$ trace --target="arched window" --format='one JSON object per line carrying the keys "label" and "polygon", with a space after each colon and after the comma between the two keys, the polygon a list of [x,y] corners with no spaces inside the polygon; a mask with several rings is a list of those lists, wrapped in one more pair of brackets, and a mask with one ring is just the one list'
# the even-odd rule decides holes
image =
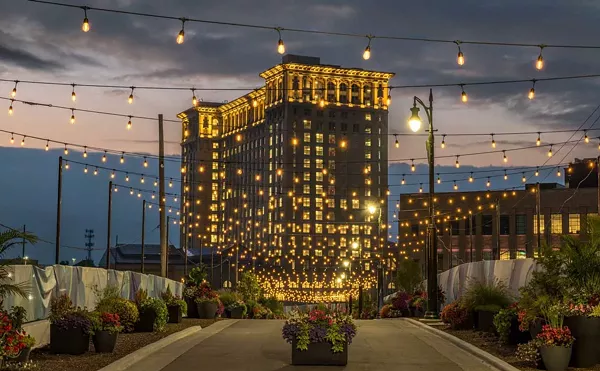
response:
{"label": "arched window", "polygon": [[292,97],[296,99],[300,97],[299,88],[299,80],[298,76],[294,76],[294,77],[292,81],[292,88],[293,90]]}
{"label": "arched window", "polygon": [[341,103],[348,103],[348,85],[347,87],[346,83],[341,83],[339,89],[339,95],[340,95],[339,99]]}
{"label": "arched window", "polygon": [[304,76],[302,79],[302,96],[305,101],[309,101],[312,100],[312,81],[310,77]]}
{"label": "arched window", "polygon": [[353,84],[351,88],[351,103],[354,104],[360,104],[360,89],[358,85],[357,84]]}
{"label": "arched window", "polygon": [[327,87],[327,101],[330,102],[335,102],[336,100],[335,83],[331,82],[328,82]]}
{"label": "arched window", "polygon": [[363,104],[369,106],[373,104],[372,97],[372,85],[369,83],[368,83],[363,86]]}
{"label": "arched window", "polygon": [[315,100],[319,101],[321,98],[325,98],[325,84],[323,78],[319,78],[315,80]]}

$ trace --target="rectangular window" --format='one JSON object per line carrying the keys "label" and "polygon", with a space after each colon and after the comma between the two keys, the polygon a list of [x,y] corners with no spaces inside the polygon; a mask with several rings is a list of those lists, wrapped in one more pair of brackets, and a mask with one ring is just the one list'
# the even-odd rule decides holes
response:
{"label": "rectangular window", "polygon": [[332,147],[331,146],[328,150],[328,155],[331,157],[335,157],[336,153],[336,149]]}
{"label": "rectangular window", "polygon": [[323,143],[323,134],[321,133],[316,133],[315,137],[316,143]]}
{"label": "rectangular window", "polygon": [[365,133],[370,134],[372,133],[372,130],[370,125],[365,125]]}
{"label": "rectangular window", "polygon": [[323,159],[315,159],[315,167],[318,169],[323,169]]}
{"label": "rectangular window", "polygon": [[367,160],[372,158],[371,153],[371,151],[369,150],[365,150],[365,159],[367,159]]}
{"label": "rectangular window", "polygon": [[459,221],[455,221],[450,221],[450,227],[451,235],[454,236],[458,236],[460,233],[459,225]]}
{"label": "rectangular window", "polygon": [[352,209],[359,209],[360,207],[360,203],[358,199],[353,199],[352,202]]}
{"label": "rectangular window", "polygon": [[303,233],[310,233],[311,231],[310,224],[308,223],[304,223],[303,226]]}
{"label": "rectangular window", "polygon": [[553,234],[562,234],[562,215],[560,214],[551,214],[551,225],[550,232]]}
{"label": "rectangular window", "polygon": [[304,146],[304,150],[303,152],[305,156],[310,156],[311,150],[310,152],[311,147],[309,146]]}
{"label": "rectangular window", "polygon": [[[336,123],[334,122],[329,122],[328,127],[330,132],[331,131],[335,131],[336,129]],[[330,111],[330,115],[331,117],[331,113]]]}
{"label": "rectangular window", "polygon": [[322,211],[317,210],[315,213],[315,219],[319,221],[321,221],[323,219],[323,215]]}
{"label": "rectangular window", "polygon": [[344,209],[345,211],[347,208],[347,200],[345,199],[341,199],[340,202],[340,208]]}
{"label": "rectangular window", "polygon": [[569,214],[569,234],[579,234],[581,229],[580,220],[580,214]]}
{"label": "rectangular window", "polygon": [[352,225],[351,228],[351,233],[354,235],[358,235],[359,233],[359,226],[357,225]]}
{"label": "rectangular window", "polygon": [[309,256],[309,250],[303,250],[303,254],[301,255],[305,256]]}
{"label": "rectangular window", "polygon": [[482,215],[482,235],[492,235],[493,225],[493,219],[492,215]]}
{"label": "rectangular window", "polygon": [[418,236],[419,232],[419,225],[417,224],[412,224],[411,227],[411,234],[414,236]]}
{"label": "rectangular window", "polygon": [[335,134],[329,134],[328,139],[329,137],[328,141],[329,139],[329,144],[336,144],[336,138]]}
{"label": "rectangular window", "polygon": [[365,139],[365,146],[367,147],[371,147],[371,138],[369,137]]}
{"label": "rectangular window", "polygon": [[309,144],[311,141],[311,134],[309,133],[304,133],[304,141],[305,145],[307,143]]}
{"label": "rectangular window", "polygon": [[[533,234],[538,234],[538,230],[537,215],[534,214],[533,217]],[[543,234],[545,233],[545,217],[544,215],[540,215],[540,221],[541,219],[540,228],[540,233]]]}
{"label": "rectangular window", "polygon": [[304,159],[304,168],[311,168],[311,164],[310,159]]}
{"label": "rectangular window", "polygon": [[316,149],[316,155],[319,156],[323,156],[323,147],[321,146],[317,146],[315,147]]}
{"label": "rectangular window", "polygon": [[326,199],[326,204],[328,208],[334,208],[335,206],[335,199],[331,198],[327,198],[329,199]]}
{"label": "rectangular window", "polygon": [[301,219],[306,220],[310,220],[310,212],[308,211],[304,211],[303,214],[303,218]]}
{"label": "rectangular window", "polygon": [[517,214],[515,217],[515,226],[516,234],[519,235],[526,235],[527,231],[527,222],[526,215],[524,214]]}
{"label": "rectangular window", "polygon": [[342,123],[341,126],[341,130],[342,132],[346,132],[348,129],[348,125],[346,123]]}
{"label": "rectangular window", "polygon": [[322,182],[323,180],[324,175],[322,171],[317,171],[316,174],[316,181],[318,182]]}
{"label": "rectangular window", "polygon": [[309,120],[303,120],[303,126],[305,130],[310,130],[311,128],[311,121]]}
{"label": "rectangular window", "polygon": [[500,235],[509,235],[510,231],[510,219],[509,215],[500,215]]}
{"label": "rectangular window", "polygon": [[[321,209],[323,206],[322,198],[315,198],[315,206],[319,209]],[[310,199],[309,200],[310,202]]]}
{"label": "rectangular window", "polygon": [[371,115],[370,113],[366,113],[365,116],[365,120],[367,121],[371,121]]}
{"label": "rectangular window", "polygon": [[305,207],[310,207],[311,205],[311,198],[309,197],[303,197],[302,201],[302,205]]}
{"label": "rectangular window", "polygon": [[303,179],[304,181],[309,182],[311,177],[311,176],[310,172],[304,172]]}
{"label": "rectangular window", "polygon": [[310,194],[310,185],[306,184],[303,187],[303,193],[306,194]]}

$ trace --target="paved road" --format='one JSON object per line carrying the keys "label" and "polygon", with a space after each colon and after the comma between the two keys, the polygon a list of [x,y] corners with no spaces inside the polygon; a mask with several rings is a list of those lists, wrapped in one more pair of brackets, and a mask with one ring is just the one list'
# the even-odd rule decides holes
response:
{"label": "paved road", "polygon": [[404,320],[385,320],[357,321],[358,333],[349,349],[349,361],[347,367],[313,367],[305,366],[297,367],[291,366],[291,346],[282,340],[280,331],[284,321],[268,320],[242,320],[207,338],[193,347],[162,369],[162,371],[193,371],[197,370],[234,371],[242,370],[255,371],[296,370],[397,370],[410,371],[414,370],[433,371],[491,371],[489,367],[468,353],[446,341]]}

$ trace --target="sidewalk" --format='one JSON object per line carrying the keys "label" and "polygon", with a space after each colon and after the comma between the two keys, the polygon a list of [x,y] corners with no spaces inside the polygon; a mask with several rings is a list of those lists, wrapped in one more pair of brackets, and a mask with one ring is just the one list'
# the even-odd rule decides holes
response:
{"label": "sidewalk", "polygon": [[[332,370],[336,369],[353,370],[398,370],[409,371],[413,370],[432,371],[489,371],[495,369],[450,342],[407,321],[400,319],[388,320],[357,321],[358,334],[349,348],[349,362],[345,368],[327,367],[302,367],[301,370]],[[242,320],[209,337],[180,356],[164,367],[162,371],[220,370],[224,371],[245,370],[252,371],[287,370],[298,369],[290,365],[291,357],[291,346],[281,338],[281,328],[284,321],[266,320]],[[153,371],[152,367],[145,367],[144,371]]]}

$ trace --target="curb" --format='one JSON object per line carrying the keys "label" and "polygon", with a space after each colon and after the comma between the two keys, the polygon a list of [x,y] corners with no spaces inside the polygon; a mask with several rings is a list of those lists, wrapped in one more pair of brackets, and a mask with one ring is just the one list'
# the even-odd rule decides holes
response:
{"label": "curb", "polygon": [[[153,343],[147,345],[133,352],[98,370],[99,371],[121,371],[125,370],[154,353],[180,340],[197,334],[203,330],[202,326],[192,326],[181,331],[172,334]],[[236,322],[238,321],[218,321],[205,329],[209,329],[214,326],[217,327],[221,327],[216,332],[220,331],[233,324],[228,322]],[[223,323],[223,325],[218,326],[219,323]]]}
{"label": "curb", "polygon": [[519,369],[481,349],[452,335],[415,320],[407,318],[405,320],[416,326],[421,328],[450,342],[492,366],[501,371],[520,371]]}

